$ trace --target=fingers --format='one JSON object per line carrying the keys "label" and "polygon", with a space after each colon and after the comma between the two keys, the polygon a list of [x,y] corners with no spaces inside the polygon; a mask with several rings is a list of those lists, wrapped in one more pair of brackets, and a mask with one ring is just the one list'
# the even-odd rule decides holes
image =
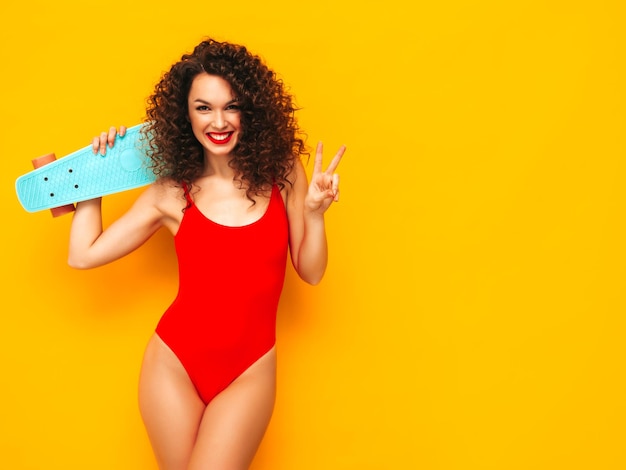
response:
{"label": "fingers", "polygon": [[336,202],[340,201],[339,200],[339,175],[337,174],[333,174],[332,179],[332,188],[333,200]]}
{"label": "fingers", "polygon": [[126,132],[126,126],[120,126],[119,131],[113,125],[108,132],[103,132],[98,136],[94,137],[92,140],[92,147],[94,154],[100,153],[102,155],[106,155],[107,144],[110,148],[114,145],[116,137],[119,134],[120,138],[124,136]]}
{"label": "fingers", "polygon": [[[346,150],[346,146],[342,145],[336,154],[327,168],[325,172],[327,174],[333,174],[340,162]],[[321,173],[323,167],[322,163],[323,159],[323,142],[318,142],[316,150],[313,173]]]}
{"label": "fingers", "polygon": [[334,202],[339,202],[339,175],[334,172],[336,170],[346,150],[346,146],[342,145],[337,152],[325,171],[323,171],[323,146],[322,142],[318,142],[316,150],[313,173],[314,177],[316,176],[320,178],[318,181],[325,181],[324,185],[327,189],[329,185],[331,187],[326,190],[327,197],[331,197]]}
{"label": "fingers", "polygon": [[100,135],[99,142],[100,143],[99,148],[99,152],[101,155],[105,155],[108,137],[108,133],[104,132],[103,131]]}
{"label": "fingers", "polygon": [[328,174],[333,174],[336,169],[338,166],[346,150],[346,146],[342,145],[336,154],[326,170],[327,175]]}
{"label": "fingers", "polygon": [[92,149],[94,154],[97,154],[100,147],[100,138],[96,136],[92,140]]}
{"label": "fingers", "polygon": [[322,163],[323,157],[322,159],[323,149],[323,144],[320,140],[317,145],[313,171],[315,173],[321,173],[322,171]]}

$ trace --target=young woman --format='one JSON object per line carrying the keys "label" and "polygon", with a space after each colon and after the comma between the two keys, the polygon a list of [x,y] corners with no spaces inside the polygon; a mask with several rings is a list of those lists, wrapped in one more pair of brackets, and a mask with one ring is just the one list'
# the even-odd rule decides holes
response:
{"label": "young woman", "polygon": [[[295,116],[294,102],[272,70],[243,46],[206,39],[162,76],[149,100],[144,131],[157,180],[146,189],[127,212],[103,231],[100,199],[77,203],[70,234],[69,265],[83,270],[114,261],[138,248],[162,226],[173,234],[179,265],[179,293],[159,322],[145,352],[139,383],[140,410],[160,468],[164,470],[185,469],[248,469],[269,422],[274,407],[276,370],[275,331],[277,307],[283,284],[288,253],[300,278],[314,285],[322,279],[328,261],[324,213],[339,196],[337,168],[346,147],[341,147],[325,171],[322,166],[322,145],[318,143],[310,184],[300,159],[306,153]],[[93,139],[94,152],[105,152],[119,135],[115,127]]]}

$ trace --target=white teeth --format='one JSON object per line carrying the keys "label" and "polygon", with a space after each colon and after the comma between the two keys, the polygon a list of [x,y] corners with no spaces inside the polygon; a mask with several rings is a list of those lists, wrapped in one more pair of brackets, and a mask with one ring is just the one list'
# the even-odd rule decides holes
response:
{"label": "white teeth", "polygon": [[214,140],[226,140],[229,136],[231,134],[211,134],[213,133],[209,134]]}

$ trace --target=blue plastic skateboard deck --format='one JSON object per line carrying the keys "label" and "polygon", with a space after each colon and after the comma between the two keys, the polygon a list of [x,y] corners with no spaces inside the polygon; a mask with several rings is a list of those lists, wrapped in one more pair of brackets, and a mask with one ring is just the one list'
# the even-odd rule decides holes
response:
{"label": "blue plastic skateboard deck", "polygon": [[149,184],[155,180],[155,176],[148,166],[149,162],[146,151],[146,145],[140,138],[141,124],[128,129],[124,137],[117,137],[113,147],[107,148],[106,155],[94,154],[91,146],[88,146],[21,176],[16,181],[16,190],[19,201],[26,211],[33,212],[61,207],[70,204],[136,188]]}

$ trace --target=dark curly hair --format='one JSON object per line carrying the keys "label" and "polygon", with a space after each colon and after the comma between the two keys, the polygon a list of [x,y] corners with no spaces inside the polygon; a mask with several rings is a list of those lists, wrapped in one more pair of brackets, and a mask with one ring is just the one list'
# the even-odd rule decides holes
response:
{"label": "dark curly hair", "polygon": [[283,189],[288,182],[287,176],[294,166],[295,160],[303,155],[309,155],[295,116],[297,109],[283,82],[267,66],[260,57],[251,53],[243,46],[214,40],[209,38],[197,45],[191,54],[185,54],[161,78],[148,100],[145,123],[142,132],[148,142],[153,171],[157,177],[168,177],[180,184],[192,185],[193,181],[201,175],[204,169],[203,148],[194,135],[188,117],[188,96],[193,79],[203,72],[221,77],[229,83],[240,108],[242,132],[233,153],[233,157],[230,163],[236,174],[235,178],[247,191],[247,197],[252,200],[252,196],[261,194],[274,184]]}

